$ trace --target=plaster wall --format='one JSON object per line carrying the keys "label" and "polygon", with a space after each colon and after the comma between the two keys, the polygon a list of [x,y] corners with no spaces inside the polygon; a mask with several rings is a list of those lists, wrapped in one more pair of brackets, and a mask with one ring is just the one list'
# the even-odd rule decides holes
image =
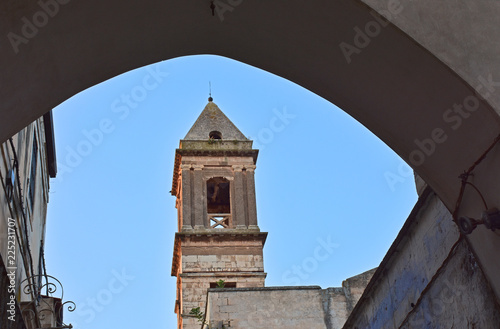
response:
{"label": "plaster wall", "polygon": [[500,44],[492,39],[500,32],[500,27],[497,23],[500,10],[500,4],[496,1],[486,1],[466,2],[451,0],[443,1],[421,0],[361,0],[385,17],[429,51],[469,84],[500,114],[500,88],[498,88],[500,80],[500,68],[496,54],[500,53]]}
{"label": "plaster wall", "polygon": [[2,259],[0,259],[0,301],[3,301],[0,304],[0,328],[11,329],[25,329],[27,328],[23,319],[21,313],[19,306],[17,303],[14,305],[15,313],[14,322],[8,319],[10,307],[7,303],[10,299],[10,295],[7,288],[10,284],[10,280],[7,275],[8,274],[6,270]]}
{"label": "plaster wall", "polygon": [[500,328],[500,308],[488,282],[480,269],[476,259],[465,240],[461,240],[454,250],[446,266],[439,271],[435,279],[430,284],[427,291],[425,292],[399,328],[403,329],[422,328]]}
{"label": "plaster wall", "polygon": [[[43,121],[41,117],[13,137],[13,141],[19,164],[19,174],[22,196],[20,196],[16,185],[14,192],[13,200],[9,202],[6,195],[6,178],[8,170],[13,168],[14,155],[9,142],[3,143],[0,147],[1,152],[0,165],[0,179],[2,183],[0,193],[0,254],[5,262],[7,261],[8,235],[8,224],[9,218],[14,219],[17,228],[16,251],[16,265],[18,269],[17,274],[18,280],[25,279],[27,270],[31,274],[31,262],[35,271],[39,268],[40,256],[40,249],[43,238],[44,240],[47,207],[49,192],[49,176],[46,164],[47,160],[45,148],[45,140],[43,128]],[[32,179],[30,171],[31,169],[33,144],[34,136],[36,136],[38,150],[37,154],[34,197],[34,202],[31,206],[28,195],[29,187],[29,180]],[[22,213],[21,200],[24,206],[25,221]],[[27,253],[28,245],[31,256]],[[16,176],[16,184],[18,179]]]}
{"label": "plaster wall", "polygon": [[500,320],[496,298],[465,238],[461,237],[447,209],[432,191],[428,187],[421,197],[393,245],[384,259],[344,327],[353,329],[378,328],[497,328]]}
{"label": "plaster wall", "polygon": [[[0,328],[23,328],[24,324],[20,316],[21,312],[18,305],[16,305],[16,323],[7,320],[6,302],[10,300],[10,287],[14,286],[15,295],[17,303],[32,300],[32,296],[23,292],[21,282],[29,276],[41,274],[40,271],[42,260],[40,251],[43,246],[45,235],[46,216],[49,193],[49,174],[47,166],[47,154],[43,118],[39,118],[11,138],[13,143],[18,161],[18,177],[16,174],[13,196],[10,201],[7,196],[7,174],[9,170],[14,168],[14,152],[9,141],[0,144],[0,256],[2,260],[0,264],[0,286],[1,290],[0,299],[2,303],[0,310]],[[31,167],[33,160],[33,145],[35,138],[37,147],[36,174],[31,177]],[[35,179],[33,204],[31,204],[29,194],[30,179]],[[15,272],[14,285],[6,275]],[[23,195],[19,194],[17,183],[19,183]],[[15,240],[9,237],[15,236]]]}

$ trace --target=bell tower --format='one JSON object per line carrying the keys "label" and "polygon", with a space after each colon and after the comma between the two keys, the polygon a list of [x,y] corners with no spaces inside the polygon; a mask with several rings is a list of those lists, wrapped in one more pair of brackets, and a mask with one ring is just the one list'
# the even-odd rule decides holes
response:
{"label": "bell tower", "polygon": [[266,274],[263,267],[263,248],[267,235],[258,228],[257,217],[254,174],[258,151],[252,148],[252,141],[246,138],[236,126],[227,118],[210,97],[208,103],[176,151],[171,195],[176,196],[176,207],[178,211],[178,231],[175,236],[174,250],[171,275],[177,277],[177,294],[175,308],[178,319],[178,329],[199,329],[200,325],[195,318],[189,315],[190,310],[197,307],[204,311],[205,307],[207,289],[216,287],[219,280],[224,280],[226,288],[264,287]]}

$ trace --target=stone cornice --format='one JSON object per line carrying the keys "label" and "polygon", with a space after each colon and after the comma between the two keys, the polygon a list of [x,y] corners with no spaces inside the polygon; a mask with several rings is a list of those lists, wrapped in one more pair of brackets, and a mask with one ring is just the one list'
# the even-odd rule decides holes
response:
{"label": "stone cornice", "polygon": [[[210,150],[188,149],[176,149],[175,159],[173,173],[172,187],[171,192],[170,190],[171,195],[177,195],[178,187],[178,180],[180,172],[182,156],[220,156],[227,157],[225,156],[233,157],[237,156],[244,157],[248,156],[253,158],[254,166],[256,163],[259,151],[255,149],[243,150]],[[250,165],[246,165],[245,168],[251,169],[256,167]]]}
{"label": "stone cornice", "polygon": [[188,240],[208,241],[212,239],[219,240],[239,241],[244,240],[260,240],[263,246],[264,246],[268,233],[248,230],[244,229],[228,229],[223,231],[217,230],[221,232],[214,232],[213,230],[185,232],[176,232],[175,237],[172,264],[171,276],[177,276],[179,270],[182,252],[182,242]]}

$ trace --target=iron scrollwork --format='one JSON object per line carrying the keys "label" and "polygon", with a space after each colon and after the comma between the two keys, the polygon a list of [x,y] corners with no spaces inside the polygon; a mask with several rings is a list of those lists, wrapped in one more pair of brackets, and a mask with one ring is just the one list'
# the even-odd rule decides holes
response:
{"label": "iron scrollwork", "polygon": [[[72,312],[76,309],[76,304],[72,301],[63,302],[64,292],[62,284],[57,278],[49,275],[34,275],[23,280],[20,285],[24,294],[30,295],[34,298],[29,302],[22,303],[21,311],[24,317],[27,322],[34,323],[37,329],[41,323],[47,320],[51,320],[56,326],[48,328],[44,327],[44,329],[57,329],[74,328],[71,324],[65,324],[63,321],[63,310],[67,308],[67,311]],[[55,296],[56,294],[61,296]]]}

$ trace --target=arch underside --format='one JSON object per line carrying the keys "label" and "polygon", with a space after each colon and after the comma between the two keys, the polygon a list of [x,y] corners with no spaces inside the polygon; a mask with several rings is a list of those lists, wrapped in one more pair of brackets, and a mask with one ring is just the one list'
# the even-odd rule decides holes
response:
{"label": "arch underside", "polygon": [[[49,0],[45,1],[10,0],[0,3],[0,57],[1,67],[0,138],[2,142],[32,121],[78,92],[137,67],[185,55],[212,54],[228,57],[268,71],[297,83],[340,107],[363,124],[406,160],[437,193],[450,210],[454,210],[461,183],[458,176],[470,167],[488,148],[500,133],[499,106],[500,68],[497,42],[488,39],[498,35],[499,23],[488,18],[500,16],[500,4],[494,3],[461,7],[450,0],[434,4],[430,2],[367,0],[369,5],[359,1],[268,1],[220,0],[227,6],[219,8],[213,17],[208,1],[95,1]],[[500,297],[499,265],[492,255],[500,248],[499,236],[479,226],[468,238],[496,292]],[[500,149],[495,146],[474,171],[473,181],[490,205],[498,207]],[[465,193],[459,213],[477,218],[483,208],[480,198],[468,188]],[[450,24],[462,18],[476,22],[472,27]],[[386,14],[394,24],[386,23],[375,11]]]}

